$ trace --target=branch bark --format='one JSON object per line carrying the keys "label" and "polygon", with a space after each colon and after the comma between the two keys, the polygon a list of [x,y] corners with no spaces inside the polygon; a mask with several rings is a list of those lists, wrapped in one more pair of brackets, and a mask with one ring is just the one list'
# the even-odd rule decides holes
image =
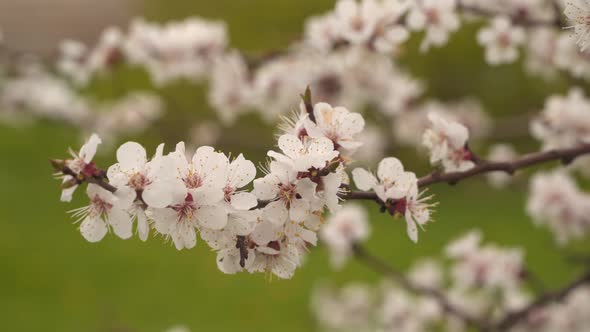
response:
{"label": "branch bark", "polygon": [[[546,20],[534,19],[518,13],[509,16],[513,24],[528,27],[541,27],[545,26],[548,27],[563,28],[563,22],[560,8],[555,7],[555,18],[551,20]],[[465,13],[474,15],[485,18],[492,18],[498,16],[506,16],[506,13],[498,12],[477,6],[473,5],[467,5],[462,2],[458,2],[457,8]]]}
{"label": "branch bark", "polygon": [[[463,172],[445,172],[436,171],[422,177],[418,181],[418,185],[421,189],[438,183],[446,183],[454,185],[465,179],[492,172],[504,172],[512,175],[517,171],[526,168],[552,161],[560,161],[565,164],[569,164],[578,157],[583,155],[590,154],[590,144],[585,144],[572,148],[551,150],[526,154],[515,160],[510,162],[494,162],[482,160],[473,168]],[[352,191],[342,195],[342,198],[352,200],[379,200],[374,192],[366,192]]]}
{"label": "branch bark", "polygon": [[580,287],[590,283],[590,270],[580,277],[558,290],[551,292],[544,293],[528,306],[524,308],[508,314],[494,326],[494,330],[503,331],[507,330],[513,327],[523,320],[527,318],[529,314],[540,308],[552,303],[562,301],[567,298],[567,296]]}
{"label": "branch bark", "polygon": [[515,326],[519,323],[527,318],[529,314],[547,305],[557,302],[562,301],[575,290],[585,285],[590,285],[590,271],[585,272],[583,275],[558,290],[544,293],[527,306],[519,310],[508,313],[502,318],[494,322],[487,320],[486,317],[474,317],[464,310],[454,305],[447,297],[444,293],[437,289],[425,287],[417,285],[410,280],[402,273],[380,259],[366,251],[361,245],[358,244],[353,247],[354,256],[361,263],[367,267],[399,284],[400,286],[417,295],[428,297],[434,299],[442,308],[445,312],[459,319],[468,325],[480,331],[488,332],[491,331],[506,331]]}
{"label": "branch bark", "polygon": [[433,298],[441,307],[447,313],[459,319],[468,325],[481,331],[486,331],[490,330],[490,324],[484,319],[474,317],[460,308],[456,306],[438,289],[425,287],[417,285],[410,280],[402,273],[365,250],[361,245],[358,244],[353,247],[354,256],[364,265],[386,277],[399,284],[407,290],[415,294]]}

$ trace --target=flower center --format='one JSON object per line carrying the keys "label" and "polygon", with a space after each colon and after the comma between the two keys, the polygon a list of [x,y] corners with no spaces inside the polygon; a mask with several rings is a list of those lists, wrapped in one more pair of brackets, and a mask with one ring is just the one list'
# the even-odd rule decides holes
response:
{"label": "flower center", "polygon": [[432,8],[427,8],[429,9],[425,9],[424,13],[426,17],[427,22],[432,25],[438,25],[440,21],[440,16],[437,10]]}
{"label": "flower center", "polygon": [[101,215],[108,213],[112,207],[112,204],[109,203],[100,198],[97,194],[92,198],[91,203],[93,208],[96,214]]}
{"label": "flower center", "polygon": [[362,30],[363,29],[365,24],[363,18],[359,16],[355,16],[351,21],[351,28],[356,31],[358,32]]}
{"label": "flower center", "polygon": [[183,180],[187,188],[191,189],[195,189],[201,187],[203,183],[203,179],[193,170],[189,170],[189,172],[187,176]]}
{"label": "flower center", "polygon": [[229,185],[225,185],[227,186],[223,189],[224,193],[224,198],[227,203],[231,202],[231,196],[235,191],[235,189]]}
{"label": "flower center", "polygon": [[497,42],[500,47],[502,48],[506,48],[510,47],[511,43],[511,39],[508,33],[500,33],[497,38]]}
{"label": "flower center", "polygon": [[192,219],[193,216],[197,208],[192,195],[188,193],[183,203],[177,205],[171,206],[177,213],[177,222],[181,222]]}
{"label": "flower center", "polygon": [[280,199],[287,203],[289,202],[296,197],[296,188],[294,185],[290,184],[283,184],[279,185],[280,190],[279,195],[279,199]]}
{"label": "flower center", "polygon": [[142,174],[138,172],[129,177],[128,186],[136,190],[141,190],[145,188],[151,181],[150,181]]}

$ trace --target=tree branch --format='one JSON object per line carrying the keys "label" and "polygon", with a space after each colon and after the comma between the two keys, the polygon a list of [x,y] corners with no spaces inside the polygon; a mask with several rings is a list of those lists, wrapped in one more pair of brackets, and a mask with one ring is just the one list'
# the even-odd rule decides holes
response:
{"label": "tree branch", "polygon": [[488,331],[491,327],[488,322],[483,319],[477,318],[454,305],[442,292],[434,288],[425,287],[416,284],[404,276],[404,274],[394,268],[366,251],[361,245],[358,244],[353,247],[354,254],[358,261],[364,265],[399,284],[404,288],[415,294],[431,298],[437,302],[445,312],[459,319],[468,325],[482,331]]}
{"label": "tree branch", "polygon": [[401,272],[366,251],[361,245],[358,244],[353,247],[354,256],[361,263],[367,267],[399,284],[405,289],[417,295],[423,296],[434,299],[442,308],[445,312],[459,319],[468,325],[480,331],[506,331],[513,327],[523,320],[527,318],[530,313],[552,303],[562,301],[569,295],[578,288],[590,283],[590,271],[585,272],[583,275],[562,288],[556,291],[544,293],[526,307],[519,310],[508,313],[501,319],[494,323],[489,321],[483,317],[475,317],[456,306],[448,299],[444,293],[437,289],[417,285],[410,280]]}
{"label": "tree branch", "polygon": [[[561,28],[564,22],[561,17],[560,9],[556,7],[555,12],[556,19],[550,20],[544,20],[534,19],[522,14],[518,13],[513,14],[509,16],[513,24],[528,27],[540,27],[544,26]],[[461,2],[457,3],[457,9],[462,11],[465,13],[475,15],[484,18],[492,18],[496,16],[506,16],[507,13],[498,12],[477,6],[467,5]]]}
{"label": "tree branch", "polygon": [[590,283],[590,270],[580,277],[559,290],[546,293],[538,297],[536,300],[526,307],[508,314],[494,326],[494,330],[503,331],[507,330],[519,323],[522,320],[527,318],[530,313],[549,304],[563,300],[575,290],[582,286]]}
{"label": "tree branch", "polygon": [[[446,183],[454,185],[463,180],[483,174],[493,172],[504,172],[508,174],[513,174],[518,170],[534,166],[552,161],[560,161],[565,164],[569,164],[578,157],[583,155],[590,154],[590,144],[584,144],[577,147],[564,149],[558,149],[539,152],[526,154],[515,160],[510,162],[493,162],[483,160],[474,167],[464,172],[449,172],[445,173],[438,171],[433,172],[423,177],[418,180],[418,186],[422,188],[439,183]],[[355,200],[379,200],[374,192],[364,192],[352,191],[342,195],[342,199]]]}

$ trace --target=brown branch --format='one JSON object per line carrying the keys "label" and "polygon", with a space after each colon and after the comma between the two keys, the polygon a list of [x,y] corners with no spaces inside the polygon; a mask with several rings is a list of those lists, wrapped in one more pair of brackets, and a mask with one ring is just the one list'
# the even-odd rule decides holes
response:
{"label": "brown branch", "polygon": [[113,193],[117,191],[117,188],[110,184],[106,182],[105,182],[104,178],[94,178],[94,177],[86,180],[86,182],[90,183],[95,184],[112,193]]}
{"label": "brown branch", "polygon": [[[77,184],[81,184],[85,182],[95,184],[112,193],[116,192],[117,188],[105,181],[105,176],[103,176],[107,173],[103,170],[99,170],[99,172],[97,172],[104,175],[99,176],[86,176],[82,174],[79,174],[75,172],[68,167],[64,166],[58,171],[64,174],[73,177]],[[54,160],[51,160],[52,165],[56,165]]]}
{"label": "brown branch", "polygon": [[[418,180],[418,186],[422,188],[439,183],[446,183],[454,185],[465,179],[492,172],[504,172],[508,174],[513,174],[519,170],[552,161],[560,161],[565,164],[569,164],[578,157],[583,155],[590,154],[590,144],[585,144],[572,148],[551,150],[526,154],[515,160],[510,162],[493,162],[483,160],[474,167],[464,172],[449,172],[445,173],[438,171],[433,172],[423,177]],[[342,195],[342,199],[353,200],[379,200],[374,192],[366,192],[352,191]]]}
{"label": "brown branch", "polygon": [[580,287],[590,283],[590,272],[587,272],[561,289],[555,291],[546,293],[540,296],[533,302],[526,307],[508,314],[494,326],[494,330],[503,331],[510,329],[521,321],[527,318],[530,313],[551,303],[563,301],[567,296]]}
{"label": "brown branch", "polygon": [[484,317],[475,317],[464,310],[456,306],[448,299],[444,293],[437,289],[418,285],[409,280],[404,274],[366,251],[361,245],[358,244],[353,247],[354,254],[358,261],[376,272],[390,279],[399,284],[405,289],[417,295],[423,296],[431,298],[437,302],[445,312],[459,319],[468,325],[480,331],[506,331],[513,327],[523,320],[527,318],[530,313],[552,303],[563,301],[567,296],[580,287],[590,283],[590,271],[586,272],[581,276],[559,290],[542,294],[537,299],[527,306],[519,310],[508,313],[501,319],[494,323],[490,322]]}
{"label": "brown branch", "polygon": [[[520,13],[515,13],[509,16],[513,24],[522,26],[527,27],[554,27],[561,28],[564,23],[561,16],[560,10],[556,9],[555,12],[556,18],[552,20],[541,20],[528,17],[526,14]],[[475,15],[479,17],[486,18],[491,18],[502,15],[508,14],[506,13],[499,12],[476,6],[467,5],[459,1],[457,8],[467,14]]]}
{"label": "brown branch", "polygon": [[403,275],[404,274],[394,268],[366,251],[361,245],[358,244],[353,247],[354,256],[364,265],[399,284],[404,288],[417,295],[425,296],[434,299],[441,307],[444,311],[466,323],[468,325],[482,331],[486,331],[490,330],[491,326],[486,320],[474,317],[469,313],[454,305],[446,296],[446,295],[437,289],[418,285],[414,283]]}

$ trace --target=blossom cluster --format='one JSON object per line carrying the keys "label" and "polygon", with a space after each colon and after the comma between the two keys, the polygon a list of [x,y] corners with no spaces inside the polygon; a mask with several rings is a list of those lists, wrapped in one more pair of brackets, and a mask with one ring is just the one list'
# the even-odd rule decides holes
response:
{"label": "blossom cluster", "polygon": [[586,144],[590,143],[590,100],[584,95],[583,91],[577,88],[573,88],[566,96],[555,95],[548,98],[543,109],[540,114],[531,124],[531,132],[533,136],[542,142],[544,149],[549,149],[569,147],[581,144]]}
{"label": "blossom cluster", "polygon": [[404,217],[406,221],[408,235],[414,242],[418,242],[418,226],[422,227],[432,218],[430,216],[432,204],[428,202],[432,196],[424,196],[418,187],[418,181],[415,173],[405,171],[403,165],[397,158],[391,157],[382,160],[379,164],[377,171],[377,177],[366,169],[361,168],[357,168],[352,172],[354,181],[358,189],[365,191],[374,191],[386,210],[393,215],[400,215]]}
{"label": "blossom cluster", "polygon": [[[284,51],[256,56],[246,55],[230,48],[226,25],[220,21],[195,17],[159,24],[136,19],[125,29],[111,27],[105,30],[94,46],[88,46],[75,40],[65,40],[60,46],[60,56],[55,66],[60,74],[68,78],[68,83],[45,70],[42,77],[10,78],[2,89],[2,101],[12,106],[3,109],[2,116],[12,118],[24,108],[36,116],[64,120],[89,132],[100,132],[104,139],[119,132],[118,128],[107,130],[122,123],[118,114],[94,128],[91,124],[97,122],[94,113],[103,114],[83,97],[78,96],[76,90],[90,83],[95,77],[107,74],[115,67],[124,64],[145,68],[157,87],[179,79],[210,82],[208,98],[224,125],[232,124],[239,115],[256,110],[269,122],[276,122],[296,101],[297,92],[311,84],[318,101],[348,105],[352,109],[360,109],[367,104],[376,105],[378,110],[393,120],[392,133],[401,144],[420,145],[419,128],[428,123],[426,110],[434,107],[446,112],[468,114],[468,119],[460,122],[477,135],[485,135],[490,121],[479,115],[478,106],[469,104],[470,112],[462,112],[460,104],[444,105],[435,101],[419,103],[425,88],[420,82],[400,69],[390,57],[409,36],[409,31],[424,31],[423,47],[442,46],[448,41],[450,32],[458,30],[461,16],[490,16],[490,25],[479,32],[478,39],[486,48],[488,62],[495,64],[515,61],[518,47],[527,44],[527,69],[549,75],[559,68],[570,71],[576,76],[584,77],[590,70],[582,50],[577,47],[568,32],[558,33],[551,24],[560,14],[546,0],[489,2],[472,0],[418,1],[394,0],[342,0],[337,2],[333,10],[321,16],[310,18],[306,24],[304,38]],[[575,32],[583,31],[582,17],[587,7],[572,2],[566,6],[566,14],[575,25]],[[131,126],[142,129],[151,123],[159,112],[145,112]],[[43,93],[21,93],[32,89]]]}
{"label": "blossom cluster", "polygon": [[[325,103],[318,103],[308,110],[308,103],[302,102],[302,110],[281,126],[283,131],[278,138],[278,151],[268,151],[269,162],[263,169],[264,176],[256,178],[256,166],[241,154],[233,159],[209,146],[201,146],[192,154],[188,154],[183,141],[177,144],[174,151],[165,154],[163,144],[158,146],[153,157],[149,158],[144,147],[132,141],[120,146],[116,152],[117,162],[105,171],[97,167],[92,159],[102,139],[94,134],[78,153],[71,151],[72,159],[51,161],[63,180],[62,201],[69,201],[79,184],[87,182],[88,206],[73,210],[83,237],[90,242],[99,242],[110,230],[119,237],[128,240],[136,232],[141,240],[146,241],[151,231],[170,239],[178,250],[194,248],[198,236],[216,252],[219,270],[230,274],[245,270],[252,272],[269,272],[281,278],[290,278],[309,247],[316,245],[318,232],[327,211],[335,214],[321,233],[328,246],[340,246],[342,253],[347,256],[349,243],[368,237],[368,226],[347,225],[346,215],[362,213],[352,206],[341,210],[340,201],[348,187],[345,170],[362,144],[357,138],[365,126],[362,115]],[[402,163],[393,157],[382,160],[379,169],[380,183],[367,171],[356,169],[353,173],[357,184],[367,190],[375,190],[392,213],[406,215],[410,237],[417,242],[417,224],[423,225],[430,219],[429,204],[419,196],[415,174],[403,171]],[[251,183],[254,190],[246,190]],[[370,185],[361,181],[375,182]]]}
{"label": "blossom cluster", "polygon": [[529,197],[527,205],[527,211],[537,225],[546,225],[554,234],[556,239],[559,243],[564,244],[573,239],[579,239],[586,235],[590,228],[590,195],[581,190],[576,184],[573,178],[564,171],[559,170],[550,172],[535,174],[531,180]]}
{"label": "blossom cluster", "polygon": [[[492,322],[502,318],[507,314],[526,307],[531,303],[531,296],[527,287],[528,273],[524,266],[522,250],[514,248],[505,248],[492,244],[482,244],[480,231],[472,231],[448,244],[445,250],[445,257],[451,261],[448,270],[443,262],[433,259],[426,259],[416,262],[405,275],[408,281],[417,287],[437,291],[444,295],[452,306],[472,317],[484,317]],[[358,283],[348,285],[340,290],[324,286],[317,288],[312,297],[311,308],[322,330],[331,331],[424,331],[442,327],[450,331],[468,331],[469,327],[460,318],[445,314],[445,308],[437,299],[419,292],[414,292],[388,280],[376,287]],[[590,298],[590,290],[585,286],[574,291],[562,302],[533,311],[518,325],[510,330],[519,331],[545,331],[570,330],[581,331],[588,328],[589,324],[587,317]]]}
{"label": "blossom cluster", "polygon": [[[355,110],[367,105],[376,105],[381,112],[395,121],[393,134],[402,143],[419,141],[411,127],[404,125],[409,120],[417,126],[427,121],[424,110],[437,102],[417,103],[425,89],[420,82],[398,68],[395,61],[390,58],[410,36],[410,31],[424,31],[422,49],[447,44],[450,34],[460,28],[461,18],[488,18],[489,23],[478,32],[476,40],[486,48],[486,60],[493,65],[513,62],[518,58],[518,48],[526,49],[526,68],[551,78],[559,68],[581,78],[590,78],[590,67],[587,60],[588,25],[585,19],[590,9],[584,1],[571,1],[559,6],[548,0],[507,1],[453,0],[436,1],[432,0],[339,0],[332,11],[308,20],[301,40],[284,51],[257,56],[245,55],[230,47],[226,24],[220,21],[196,17],[160,24],[136,19],[125,29],[110,27],[103,32],[95,45],[89,46],[74,40],[63,40],[55,67],[69,82],[51,76],[47,69],[43,80],[33,79],[23,83],[19,77],[9,79],[2,91],[7,90],[7,101],[16,100],[34,115],[68,121],[73,124],[95,122],[85,120],[89,113],[99,113],[77,94],[77,89],[90,83],[95,77],[107,74],[120,63],[145,68],[157,87],[179,79],[210,82],[208,98],[223,124],[232,124],[239,115],[256,110],[268,121],[275,122],[296,102],[295,95],[309,84],[316,92],[317,100],[335,104],[344,104]],[[146,115],[136,128],[145,128],[154,118]],[[9,107],[1,116],[13,118],[15,107]],[[14,92],[29,89],[43,93],[23,93],[15,97]],[[571,31],[559,31],[560,26],[572,27]],[[109,125],[119,123],[114,115]],[[86,126],[85,132],[100,131]],[[481,133],[465,124],[474,133]],[[66,108],[63,104],[75,105]]]}
{"label": "blossom cluster", "polygon": [[50,119],[70,124],[85,133],[95,132],[112,142],[121,135],[142,132],[162,116],[163,112],[163,102],[158,95],[143,91],[134,92],[115,100],[107,101],[99,101],[81,95],[65,81],[39,68],[33,69],[29,67],[29,71],[21,76],[7,80],[0,89],[0,120],[9,123],[21,123],[32,118]]}
{"label": "blossom cluster", "polygon": [[454,121],[449,121],[439,114],[435,113],[429,113],[428,117],[431,123],[430,127],[423,133],[423,143],[430,153],[430,162],[434,165],[442,165],[443,169],[448,172],[459,171],[465,171],[475,166],[475,158],[468,146],[469,130],[463,125]]}

